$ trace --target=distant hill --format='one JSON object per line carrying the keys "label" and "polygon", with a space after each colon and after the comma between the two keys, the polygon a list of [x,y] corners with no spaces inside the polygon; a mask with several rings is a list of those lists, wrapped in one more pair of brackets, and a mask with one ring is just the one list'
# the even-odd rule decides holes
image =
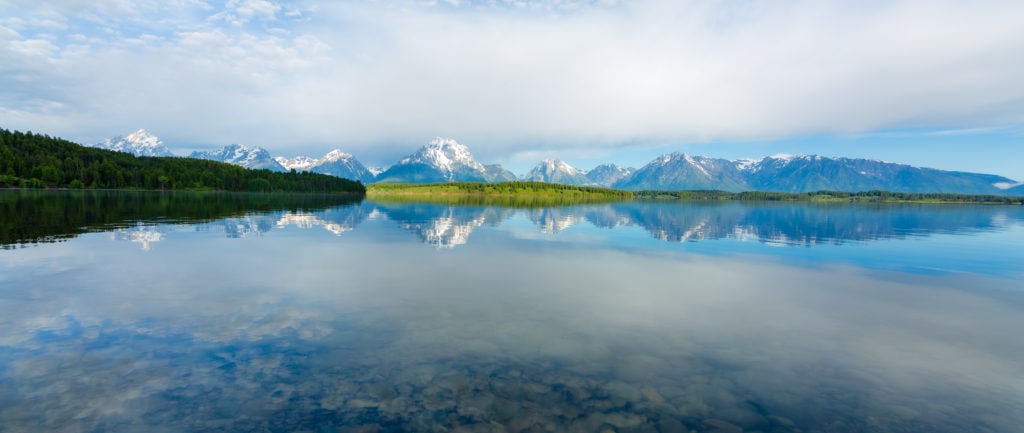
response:
{"label": "distant hill", "polygon": [[366,191],[361,183],[331,176],[313,173],[288,173],[246,169],[238,166],[213,161],[173,157],[137,157],[132,154],[83,146],[66,140],[37,134],[17,132],[0,129],[0,187],[46,187],[132,189],[206,189],[230,191],[291,192],[342,192],[362,194]]}

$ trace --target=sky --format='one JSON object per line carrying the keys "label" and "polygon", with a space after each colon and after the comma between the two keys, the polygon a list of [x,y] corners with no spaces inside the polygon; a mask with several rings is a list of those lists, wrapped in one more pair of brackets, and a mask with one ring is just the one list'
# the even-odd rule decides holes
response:
{"label": "sky", "polygon": [[368,165],[385,167],[439,136],[457,139],[483,163],[499,163],[521,175],[543,158],[560,158],[583,170],[608,161],[637,168],[665,153],[676,152],[731,159],[755,158],[782,153],[871,158],[942,169],[994,173],[1024,182],[1024,1],[1008,1],[648,0],[397,0],[393,1],[153,0],[0,0],[0,128],[49,134],[86,144],[146,128],[179,154],[236,143],[267,148],[274,156],[319,156],[338,147]]}

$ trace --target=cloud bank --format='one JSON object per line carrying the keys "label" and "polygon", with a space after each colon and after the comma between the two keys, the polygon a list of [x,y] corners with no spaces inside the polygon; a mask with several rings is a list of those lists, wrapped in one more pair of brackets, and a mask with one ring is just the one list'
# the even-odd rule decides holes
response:
{"label": "cloud bank", "polygon": [[136,2],[34,2],[14,0],[0,3],[0,46],[0,115],[6,128],[32,129],[90,142],[146,126],[170,143],[215,144],[238,142],[277,149],[280,154],[339,145],[357,154],[418,145],[437,135],[455,136],[479,153],[497,156],[547,147],[612,148],[646,142],[768,139],[807,134],[841,134],[902,128],[978,128],[1024,124],[1024,3],[1015,1],[773,2],[588,1],[278,2],[263,0]]}

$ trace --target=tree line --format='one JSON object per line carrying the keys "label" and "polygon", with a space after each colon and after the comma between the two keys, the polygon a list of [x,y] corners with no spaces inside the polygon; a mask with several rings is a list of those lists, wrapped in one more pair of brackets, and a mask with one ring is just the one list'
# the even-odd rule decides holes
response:
{"label": "tree line", "polygon": [[365,188],[361,182],[322,174],[307,172],[275,172],[268,170],[253,170],[221,162],[179,157],[137,157],[132,154],[87,147],[62,139],[29,132],[10,131],[0,128],[0,187],[95,189],[200,190],[266,192],[320,192],[365,194]]}

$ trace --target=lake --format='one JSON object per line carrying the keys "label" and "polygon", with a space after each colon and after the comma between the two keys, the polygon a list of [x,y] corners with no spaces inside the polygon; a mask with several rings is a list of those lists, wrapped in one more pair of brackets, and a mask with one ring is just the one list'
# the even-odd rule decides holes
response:
{"label": "lake", "polygon": [[361,201],[335,197],[181,193],[0,191],[0,432],[401,432],[1012,432],[1024,427],[1024,206],[822,204],[751,202],[628,202],[528,208]]}

